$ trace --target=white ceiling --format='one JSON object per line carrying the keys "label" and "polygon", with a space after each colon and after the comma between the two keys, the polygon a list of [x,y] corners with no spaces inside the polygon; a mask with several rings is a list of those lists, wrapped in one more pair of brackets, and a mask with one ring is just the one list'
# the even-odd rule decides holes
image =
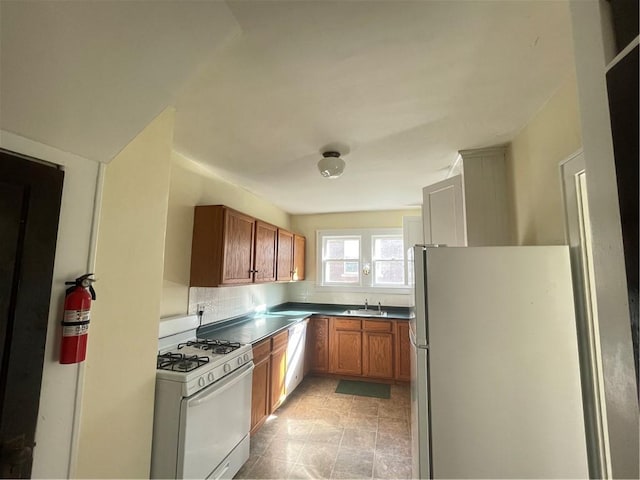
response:
{"label": "white ceiling", "polygon": [[[421,204],[421,187],[444,178],[459,151],[509,142],[560,85],[573,69],[568,6],[562,1],[315,1],[0,2],[2,18],[0,124],[1,128],[99,161],[108,161],[168,104],[176,106],[175,150],[210,167],[222,177],[253,192],[293,214],[404,208]],[[326,149],[339,149],[348,165],[343,176],[335,180],[323,179],[315,165]]]}

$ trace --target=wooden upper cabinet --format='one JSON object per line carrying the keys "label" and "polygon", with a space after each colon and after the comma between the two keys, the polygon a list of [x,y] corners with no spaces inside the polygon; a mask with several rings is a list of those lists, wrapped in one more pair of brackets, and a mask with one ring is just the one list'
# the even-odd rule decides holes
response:
{"label": "wooden upper cabinet", "polygon": [[276,256],[278,237],[278,229],[274,226],[258,220],[255,223],[255,243],[254,280],[256,283],[276,281]]}
{"label": "wooden upper cabinet", "polygon": [[255,229],[255,219],[241,213],[225,208],[224,246],[223,251],[224,260],[223,267],[222,284],[247,283],[251,282],[253,278],[253,271],[254,252],[253,248]]}
{"label": "wooden upper cabinet", "polygon": [[[209,287],[228,285],[292,280],[294,269],[294,235],[277,227],[222,205],[195,206],[192,245],[190,286]],[[302,258],[300,269],[304,272],[304,258]]]}
{"label": "wooden upper cabinet", "polygon": [[250,283],[253,278],[253,260],[255,220],[241,213],[220,205],[196,206],[194,213],[194,223],[192,243],[190,286],[212,287],[224,284],[233,284]]}
{"label": "wooden upper cabinet", "polygon": [[304,236],[294,234],[293,249],[293,280],[295,281],[304,280],[305,276],[305,250],[306,240]]}
{"label": "wooden upper cabinet", "polygon": [[286,230],[278,229],[277,267],[277,281],[291,281],[293,278],[293,273],[294,267],[293,263],[294,257],[294,235]]}

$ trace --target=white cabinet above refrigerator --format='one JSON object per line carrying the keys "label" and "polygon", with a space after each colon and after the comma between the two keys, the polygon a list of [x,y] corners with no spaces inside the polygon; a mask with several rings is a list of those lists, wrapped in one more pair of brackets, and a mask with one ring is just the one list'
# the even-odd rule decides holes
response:
{"label": "white cabinet above refrigerator", "polygon": [[479,246],[508,245],[512,243],[509,221],[505,157],[505,146],[471,150],[461,150],[459,160],[462,173],[423,188],[423,208],[424,244],[445,244],[451,246]]}

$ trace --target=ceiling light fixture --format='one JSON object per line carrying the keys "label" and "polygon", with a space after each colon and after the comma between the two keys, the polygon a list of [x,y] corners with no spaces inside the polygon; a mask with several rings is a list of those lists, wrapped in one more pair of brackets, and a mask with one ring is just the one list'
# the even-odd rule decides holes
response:
{"label": "ceiling light fixture", "polygon": [[323,158],[319,160],[317,166],[322,176],[326,178],[337,178],[342,175],[345,167],[345,161],[340,157],[340,153],[335,151],[327,151],[322,154]]}

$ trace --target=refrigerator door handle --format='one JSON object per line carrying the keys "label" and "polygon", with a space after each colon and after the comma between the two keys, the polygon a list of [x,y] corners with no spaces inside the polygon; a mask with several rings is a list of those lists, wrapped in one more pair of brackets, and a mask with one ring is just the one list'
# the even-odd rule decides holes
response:
{"label": "refrigerator door handle", "polygon": [[412,346],[416,348],[427,349],[428,351],[429,347],[430,346],[426,345],[418,345],[417,342],[415,334],[411,328],[409,330],[409,338]]}

